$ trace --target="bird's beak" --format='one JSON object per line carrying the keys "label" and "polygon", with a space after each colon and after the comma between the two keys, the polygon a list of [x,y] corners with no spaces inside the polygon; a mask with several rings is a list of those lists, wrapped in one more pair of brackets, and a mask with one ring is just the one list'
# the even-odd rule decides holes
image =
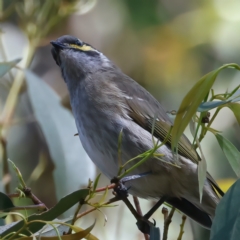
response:
{"label": "bird's beak", "polygon": [[67,47],[63,44],[57,41],[52,41],[50,42],[55,49],[62,49]]}
{"label": "bird's beak", "polygon": [[53,47],[52,46],[51,52],[54,59],[56,63],[56,64],[60,66],[61,61],[60,60],[59,51],[67,47],[63,44],[57,41],[52,41],[49,43],[51,43]]}

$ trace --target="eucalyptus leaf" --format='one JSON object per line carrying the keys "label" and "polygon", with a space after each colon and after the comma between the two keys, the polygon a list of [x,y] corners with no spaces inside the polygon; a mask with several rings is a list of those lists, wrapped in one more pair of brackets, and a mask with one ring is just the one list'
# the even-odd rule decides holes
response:
{"label": "eucalyptus leaf", "polygon": [[52,159],[55,165],[54,176],[57,197],[58,199],[62,196],[77,189],[81,186],[88,186],[88,179],[93,177],[95,170],[94,166],[85,152],[78,137],[73,136],[77,131],[74,119],[71,113],[60,104],[60,99],[54,91],[44,82],[40,78],[30,71],[26,71],[26,77],[28,88],[28,92],[31,104],[36,118],[40,126],[47,143]]}
{"label": "eucalyptus leaf", "polygon": [[228,99],[232,101],[230,102],[239,102],[240,100],[240,90],[238,90]]}
{"label": "eucalyptus leaf", "polygon": [[19,58],[12,61],[8,62],[0,62],[0,77],[4,76],[7,72],[11,70],[17,63],[21,61],[21,59]]}
{"label": "eucalyptus leaf", "polygon": [[240,104],[238,103],[229,103],[227,106],[232,110],[236,118],[239,125],[240,125]]}
{"label": "eucalyptus leaf", "polygon": [[[207,163],[204,155],[199,141],[197,137],[196,140],[196,142],[199,148],[201,156],[201,160],[198,163],[198,179],[200,202],[202,201],[202,197],[204,184],[206,180],[207,168]],[[195,136],[196,129],[195,124],[193,120],[191,120],[189,126],[190,124],[190,130],[193,137]]]}
{"label": "eucalyptus leaf", "polygon": [[236,64],[227,64],[209,73],[201,78],[192,88],[187,94],[184,98],[181,103],[175,119],[174,124],[172,131],[172,148],[174,152],[177,148],[178,142],[184,131],[186,127],[189,123],[191,119],[196,112],[198,108],[201,103],[206,97],[208,93],[212,87],[214,83],[216,78],[220,71],[226,68],[234,68],[238,70],[240,70],[240,66]]}
{"label": "eucalyptus leaf", "polygon": [[221,135],[219,134],[217,134],[215,135],[220,146],[224,154],[228,160],[232,168],[238,177],[240,177],[240,153],[236,147],[228,140]]}
{"label": "eucalyptus leaf", "polygon": [[239,202],[240,196],[240,180],[236,180],[238,181],[232,185],[232,186],[221,200],[216,209],[215,216],[211,230],[211,235],[210,240],[239,240],[240,232],[240,200]]}
{"label": "eucalyptus leaf", "polygon": [[12,222],[12,223],[0,226],[0,237],[1,235],[1,234],[14,226],[19,222]]}
{"label": "eucalyptus leaf", "polygon": [[225,104],[229,102],[230,101],[212,101],[210,102],[205,102],[201,103],[197,110],[199,112],[203,112],[208,111],[215,108]]}
{"label": "eucalyptus leaf", "polygon": [[200,198],[200,202],[202,201],[202,197],[204,184],[206,180],[207,168],[207,166],[205,158],[202,153],[201,155],[201,161],[199,161],[198,166],[198,181]]}
{"label": "eucalyptus leaf", "polygon": [[[61,215],[70,208],[80,201],[85,199],[86,197],[89,193],[89,189],[81,189],[79,190],[74,192],[64,197],[52,208],[47,211],[42,213],[43,214],[34,214],[29,217],[28,217],[27,221],[30,222],[36,220],[50,221],[53,220]],[[45,224],[40,222],[36,222],[28,225],[28,231],[25,230],[20,233],[25,234],[29,237],[30,232],[34,233],[41,229]],[[3,237],[12,232],[16,232],[24,226],[24,220],[20,221],[16,224],[9,228],[5,231],[1,232],[0,237]]]}
{"label": "eucalyptus leaf", "polygon": [[1,192],[0,193],[0,211],[10,211],[8,210],[16,206],[13,205],[15,204],[13,204],[11,199],[5,194]]}
{"label": "eucalyptus leaf", "polygon": [[[95,225],[95,221],[91,226],[86,229],[85,230],[77,227],[74,227],[75,230],[78,230],[74,232],[76,233],[68,234],[61,234],[61,240],[79,240],[85,238],[85,239],[89,239],[87,235],[89,235],[91,231]],[[58,235],[57,237],[56,231],[55,229],[55,236],[41,236],[40,239],[43,240],[58,240],[60,239]],[[22,240],[31,240],[33,239],[32,235],[31,237],[25,237],[19,238]],[[97,240],[97,239],[93,234],[91,239]]]}

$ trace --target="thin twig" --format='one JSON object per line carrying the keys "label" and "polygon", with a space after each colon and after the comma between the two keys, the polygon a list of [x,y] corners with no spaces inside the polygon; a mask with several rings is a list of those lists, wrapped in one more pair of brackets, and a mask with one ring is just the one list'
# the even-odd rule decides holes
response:
{"label": "thin twig", "polygon": [[[77,216],[83,204],[83,203],[84,202],[80,201],[76,210],[74,214],[74,216],[71,222],[71,225],[75,225],[74,224],[77,219]],[[72,228],[69,228],[68,233],[70,235],[72,231]]]}
{"label": "thin twig", "polygon": [[[143,216],[139,201],[137,197],[135,196],[133,196],[133,199],[135,206],[136,209],[138,214],[140,215],[138,216]],[[146,234],[143,233],[145,240],[149,240],[149,236],[150,235]]]}
{"label": "thin twig", "polygon": [[168,215],[168,210],[165,208],[162,209],[162,212],[164,216],[164,229],[163,236],[162,240],[167,240],[168,234],[168,232],[169,226],[172,221],[172,217],[175,211],[175,208],[173,207]]}
{"label": "thin twig", "polygon": [[108,186],[96,189],[95,192],[99,192],[106,191],[106,189],[112,189],[116,187],[116,184],[115,183],[108,185]]}
{"label": "thin twig", "polygon": [[[6,175],[10,175],[9,172],[8,162],[7,159],[8,159],[7,154],[7,142],[5,138],[1,136],[0,137],[0,142],[2,146],[2,150],[3,166],[3,173],[4,177]],[[10,182],[7,182],[4,187],[5,187],[5,191],[8,195],[10,192]]]}
{"label": "thin twig", "polygon": [[30,198],[35,205],[44,205],[45,207],[44,211],[45,210],[49,210],[48,209],[44,203],[33,194],[30,188],[26,188],[22,189],[22,190],[26,196],[26,197]]}
{"label": "thin twig", "polygon": [[144,216],[142,214],[142,212],[138,198],[135,196],[133,196],[133,200],[137,211],[140,216]]}
{"label": "thin twig", "polygon": [[[82,213],[78,214],[76,220],[94,211],[98,209],[100,207],[95,207],[93,208],[88,210]],[[115,197],[109,200],[109,201],[102,204],[103,205],[108,205],[115,202],[121,200],[119,198]]]}
{"label": "thin twig", "polygon": [[184,227],[186,220],[187,216],[186,218],[186,215],[183,215],[182,218],[182,223],[180,225],[180,230],[179,235],[177,239],[177,240],[181,240],[184,233]]}
{"label": "thin twig", "polygon": [[[22,210],[31,210],[36,209],[41,210],[39,209],[44,210],[46,210],[46,208],[45,204],[37,204],[39,205],[35,205],[21,206],[13,207],[8,210],[15,212],[13,211]],[[4,209],[7,210],[9,209]]]}

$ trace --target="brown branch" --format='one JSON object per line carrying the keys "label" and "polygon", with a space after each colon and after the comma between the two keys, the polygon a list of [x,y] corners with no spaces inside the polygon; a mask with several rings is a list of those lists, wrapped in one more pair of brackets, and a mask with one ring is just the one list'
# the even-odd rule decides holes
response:
{"label": "brown branch", "polygon": [[[100,207],[95,207],[93,208],[88,210],[84,212],[77,215],[76,220],[94,211],[98,209]],[[115,197],[109,200],[109,201],[102,204],[103,205],[108,205],[115,202],[121,200],[119,198]]]}
{"label": "brown branch", "polygon": [[108,189],[114,189],[116,186],[116,184],[115,183],[108,185],[108,186],[96,189],[95,192],[99,192],[106,191]]}
{"label": "brown branch", "polygon": [[[135,206],[136,209],[138,214],[140,215],[138,216],[143,216],[139,201],[137,197],[135,196],[133,196],[133,199]],[[149,240],[149,236],[150,235],[146,234],[143,233],[145,240]]]}
{"label": "brown branch", "polygon": [[[48,209],[44,203],[33,194],[30,188],[24,188],[22,189],[21,189],[27,198],[30,198],[35,205],[36,206],[41,206],[39,207],[45,211],[48,210]],[[7,197],[14,198],[19,197],[22,195],[19,193],[15,193],[11,194],[6,194],[9,196]],[[22,207],[25,209],[29,208],[28,207],[27,205],[26,207]],[[30,205],[29,207],[31,207]]]}
{"label": "brown branch", "polygon": [[43,204],[40,204],[36,205],[22,206],[13,207],[9,209],[11,211],[24,210],[39,209],[46,210],[46,206]]}
{"label": "brown branch", "polygon": [[[78,212],[79,212],[83,204],[82,201],[80,201],[76,210],[74,214],[73,218],[71,222],[71,225],[75,225],[74,224],[77,219]],[[67,234],[69,234],[70,235],[72,231],[72,229],[70,226]]]}
{"label": "brown branch", "polygon": [[180,225],[180,232],[178,237],[177,240],[181,240],[184,233],[184,227],[186,219],[187,218],[186,215],[183,215],[182,218],[182,223]]}
{"label": "brown branch", "polygon": [[169,226],[172,221],[172,217],[175,211],[175,208],[173,207],[168,215],[168,211],[167,208],[164,207],[162,210],[162,212],[164,216],[164,229],[163,236],[162,240],[167,240],[168,234],[168,232]]}
{"label": "brown branch", "polygon": [[135,196],[133,196],[133,200],[137,211],[140,216],[143,216],[139,201],[137,197]]}
{"label": "brown branch", "polygon": [[41,205],[41,204],[45,206],[45,210],[49,210],[48,209],[45,204],[32,193],[31,188],[27,188],[29,187],[22,189],[22,190],[26,196],[26,197],[30,198],[35,205]]}

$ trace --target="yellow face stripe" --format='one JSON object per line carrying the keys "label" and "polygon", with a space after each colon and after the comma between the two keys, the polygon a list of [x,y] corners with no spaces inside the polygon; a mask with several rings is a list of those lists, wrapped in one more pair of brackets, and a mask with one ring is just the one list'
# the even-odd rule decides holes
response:
{"label": "yellow face stripe", "polygon": [[74,44],[69,44],[69,46],[75,49],[78,49],[82,51],[97,51],[95,49],[90,46],[86,45],[81,46]]}

